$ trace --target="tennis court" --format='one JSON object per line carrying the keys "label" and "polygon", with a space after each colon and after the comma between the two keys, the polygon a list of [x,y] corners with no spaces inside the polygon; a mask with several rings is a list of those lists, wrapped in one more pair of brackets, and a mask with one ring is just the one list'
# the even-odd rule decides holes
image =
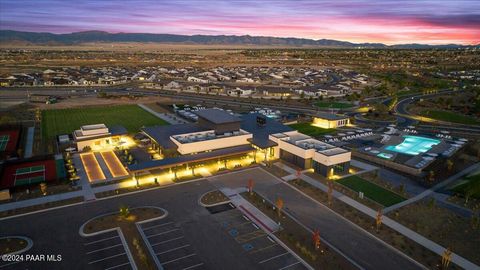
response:
{"label": "tennis court", "polygon": [[85,154],[80,155],[85,171],[90,182],[100,180],[105,180],[106,178],[98,162],[93,153],[89,153]]}
{"label": "tennis court", "polygon": [[40,183],[44,181],[45,181],[45,166],[43,165],[36,165],[38,166],[34,166],[19,168],[17,168],[15,172],[15,186],[27,185],[32,184]]}
{"label": "tennis court", "polygon": [[113,151],[107,151],[105,152],[101,152],[101,155],[105,162],[113,177],[119,177],[128,175],[128,173],[121,162],[120,161]]}
{"label": "tennis court", "polygon": [[5,151],[8,143],[9,141],[10,136],[8,135],[0,135],[0,151]]}
{"label": "tennis court", "polygon": [[1,174],[0,188],[8,188],[41,183],[54,181],[57,179],[57,175],[56,164],[54,159],[48,159],[44,160],[23,162],[13,161],[6,164],[2,176]]}
{"label": "tennis court", "polygon": [[11,128],[13,129],[0,130],[0,152],[10,153],[14,153],[17,149],[17,145],[20,137],[20,128]]}

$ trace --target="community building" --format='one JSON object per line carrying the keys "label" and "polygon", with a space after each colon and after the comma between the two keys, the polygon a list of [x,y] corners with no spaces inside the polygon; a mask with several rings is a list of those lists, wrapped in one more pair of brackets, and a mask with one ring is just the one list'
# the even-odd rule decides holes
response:
{"label": "community building", "polygon": [[167,126],[156,126],[143,128],[142,132],[152,141],[152,147],[162,155],[163,159],[147,161],[129,165],[128,170],[135,175],[150,174],[158,174],[167,171],[176,176],[179,171],[194,174],[196,169],[215,171],[240,167],[256,163],[280,158],[306,169],[312,168],[317,172],[325,176],[338,171],[348,170],[350,158],[350,151],[321,142],[298,132],[274,120],[257,113],[251,113],[237,117],[225,111],[217,109],[206,109],[197,111],[198,119],[197,123],[192,123]]}
{"label": "community building", "polygon": [[92,125],[87,125],[81,126],[79,130],[75,130],[73,133],[73,140],[76,145],[78,150],[82,150],[86,148],[94,149],[99,148],[105,149],[104,148],[121,142],[122,135],[126,135],[127,131],[124,127],[120,126],[108,127],[104,124],[96,124]]}
{"label": "community building", "polygon": [[348,116],[339,115],[335,114],[323,113],[317,113],[317,114],[313,119],[313,125],[323,128],[329,129],[332,128],[336,128],[345,126],[351,123]]}

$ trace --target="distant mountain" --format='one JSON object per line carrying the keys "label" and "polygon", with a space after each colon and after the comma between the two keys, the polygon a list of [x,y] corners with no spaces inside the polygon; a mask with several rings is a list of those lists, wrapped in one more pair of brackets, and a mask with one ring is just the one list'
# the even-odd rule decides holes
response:
{"label": "distant mountain", "polygon": [[67,34],[55,34],[49,33],[27,32],[8,30],[0,30],[0,43],[17,44],[48,45],[73,45],[85,43],[98,42],[112,43],[119,42],[158,43],[208,44],[243,45],[266,45],[289,46],[300,47],[304,46],[323,47],[350,48],[360,47],[365,48],[397,48],[406,49],[445,48],[452,48],[469,47],[455,44],[439,45],[411,44],[404,44],[389,46],[379,43],[354,43],[342,41],[326,39],[321,39],[317,40],[300,38],[285,38],[261,36],[253,36],[245,35],[241,36],[227,35],[185,35],[163,34],[135,33],[111,33],[100,31],[92,31],[78,32]]}

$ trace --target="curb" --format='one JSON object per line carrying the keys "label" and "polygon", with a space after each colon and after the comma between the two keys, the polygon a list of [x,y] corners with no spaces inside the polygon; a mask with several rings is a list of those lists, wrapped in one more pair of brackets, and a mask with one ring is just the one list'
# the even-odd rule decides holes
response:
{"label": "curb", "polygon": [[18,238],[23,240],[27,242],[27,246],[24,248],[20,250],[8,253],[2,254],[2,256],[5,255],[15,255],[23,253],[29,250],[33,247],[33,242],[30,238],[23,236],[7,236],[5,237],[0,237],[0,239],[13,238]]}
{"label": "curb", "polygon": [[[88,234],[84,232],[84,228],[86,224],[92,220],[101,217],[109,215],[116,213],[117,212],[110,212],[105,214],[99,215],[92,218],[83,223],[79,229],[79,234],[83,237],[89,237],[98,235],[113,231],[117,231],[121,240],[121,241],[133,270],[137,270],[138,269],[136,265],[132,255],[122,231],[119,227],[115,227],[110,229],[100,231]],[[169,213],[164,209],[159,207],[151,206],[142,206],[136,207],[130,209],[147,208],[153,208],[162,210],[165,213],[159,217],[154,218],[146,220],[146,222],[166,217]],[[143,239],[142,231],[140,229],[139,231]],[[137,230],[139,229],[136,221]],[[144,243],[149,246],[146,242]],[[139,221],[142,222],[144,221]],[[154,260],[156,263],[155,259]]]}

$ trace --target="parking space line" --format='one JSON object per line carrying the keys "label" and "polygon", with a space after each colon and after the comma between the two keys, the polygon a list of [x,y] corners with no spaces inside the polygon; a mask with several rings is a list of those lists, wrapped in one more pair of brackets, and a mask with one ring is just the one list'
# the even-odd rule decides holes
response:
{"label": "parking space line", "polygon": [[119,246],[123,246],[123,244],[121,243],[116,245],[115,245],[99,249],[88,252],[85,254],[89,254],[104,250],[112,248]]}
{"label": "parking space line", "polygon": [[[244,243],[244,242],[252,240],[257,238],[262,237],[266,235],[263,230],[258,230],[254,231],[240,235],[236,237],[235,236],[235,240],[239,243]],[[248,236],[253,236],[249,238],[248,237]]]}
{"label": "parking space line", "polygon": [[90,262],[87,264],[92,264],[102,261],[112,258],[124,255],[127,253],[124,252],[122,253],[110,256],[97,260]]}
{"label": "parking space line", "polygon": [[184,270],[192,269],[199,266],[203,265],[205,263],[198,263],[200,264],[193,265],[186,268],[181,269]]}
{"label": "parking space line", "polygon": [[167,234],[174,231],[178,231],[180,229],[173,229],[168,231],[167,231],[151,235],[147,235],[147,239],[148,238],[160,235]]}
{"label": "parking space line", "polygon": [[296,262],[286,266],[279,269],[277,270],[281,270],[286,269],[292,266],[296,265],[300,263],[300,261],[298,261]]}
{"label": "parking space line", "polygon": [[87,243],[84,243],[85,246],[96,243],[112,239],[120,237],[117,235],[112,237],[102,239]]}
{"label": "parking space line", "polygon": [[154,243],[156,244],[151,244],[152,247],[157,245],[173,241],[184,238],[184,236],[179,236],[181,237],[177,237],[172,239],[166,240],[160,242]]}
{"label": "parking space line", "polygon": [[174,222],[166,222],[168,223],[164,223],[156,225],[151,226],[146,228],[142,228],[143,230],[144,231],[149,230],[153,228],[159,227],[172,224]]}
{"label": "parking space line", "polygon": [[269,246],[264,247],[260,249],[258,249],[254,251],[251,252],[251,254],[252,254],[263,251],[270,248],[278,245],[279,244],[275,243]]}
{"label": "parking space line", "polygon": [[178,258],[162,263],[162,265],[165,265],[169,263],[184,259],[190,257],[197,255],[195,254],[197,253],[194,253]]}
{"label": "parking space line", "polygon": [[174,248],[161,252],[155,254],[155,255],[159,255],[167,253],[173,251],[186,247],[190,246],[190,244],[188,244],[178,247]]}
{"label": "parking space line", "polygon": [[128,263],[125,263],[114,266],[104,269],[104,270],[108,270],[117,268],[127,265],[131,264],[129,263],[131,262],[126,262]]}
{"label": "parking space line", "polygon": [[289,254],[289,252],[286,252],[272,257],[271,258],[260,261],[259,264],[261,264],[277,258],[283,256],[287,254]]}

